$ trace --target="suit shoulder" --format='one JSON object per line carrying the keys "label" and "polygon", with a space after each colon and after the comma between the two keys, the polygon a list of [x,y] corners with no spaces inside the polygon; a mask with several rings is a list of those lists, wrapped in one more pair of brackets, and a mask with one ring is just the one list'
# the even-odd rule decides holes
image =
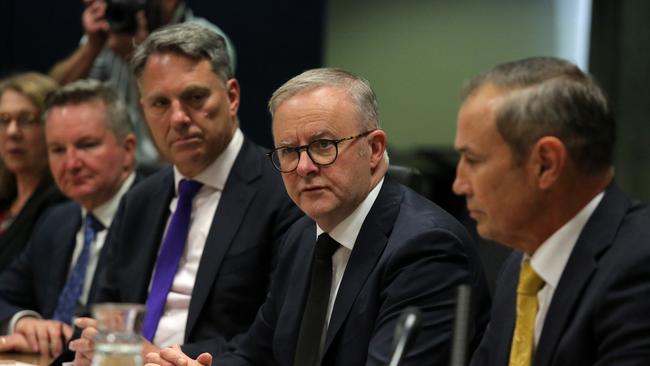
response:
{"label": "suit shoulder", "polygon": [[314,237],[314,243],[316,238],[315,224],[313,220],[306,216],[301,216],[293,222],[288,228],[285,233],[283,237],[283,248],[289,252],[293,252],[293,249],[289,248],[295,248],[301,245],[302,237],[303,233],[310,228],[313,229]]}
{"label": "suit shoulder", "polygon": [[173,186],[173,169],[170,167],[166,167],[136,182],[125,195],[130,200],[137,198],[140,198],[159,195],[161,189],[167,188]]}
{"label": "suit shoulder", "polygon": [[281,173],[276,170],[266,156],[266,154],[269,150],[247,139],[246,138],[241,152],[232,169],[231,174],[237,175],[242,179],[258,189],[266,196],[270,198],[275,198],[288,199],[285,186],[282,180]]}
{"label": "suit shoulder", "polygon": [[41,242],[53,245],[58,245],[57,240],[61,235],[66,235],[77,230],[78,225],[81,219],[81,208],[78,203],[71,201],[67,201],[51,207],[45,211],[36,224],[30,239],[31,242]]}
{"label": "suit shoulder", "polygon": [[73,201],[65,201],[49,207],[42,215],[41,222],[47,222],[68,221],[71,215],[82,212],[79,204]]}
{"label": "suit shoulder", "polygon": [[407,187],[401,186],[404,196],[401,206],[396,225],[405,225],[411,228],[411,230],[420,230],[424,231],[433,230],[447,230],[464,239],[469,236],[464,226],[453,216],[438,205]]}
{"label": "suit shoulder", "polygon": [[614,256],[619,263],[628,262],[643,262],[648,264],[648,273],[650,273],[650,230],[647,229],[650,227],[650,210],[643,204],[639,202],[633,204],[626,213],[617,229],[612,243],[612,247],[605,256]]}

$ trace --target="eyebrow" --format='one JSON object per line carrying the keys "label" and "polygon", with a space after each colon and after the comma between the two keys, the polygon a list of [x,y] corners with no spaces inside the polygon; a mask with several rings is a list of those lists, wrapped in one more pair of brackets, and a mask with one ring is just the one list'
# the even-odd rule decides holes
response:
{"label": "eyebrow", "polygon": [[[174,96],[178,95],[182,97],[182,96],[192,92],[203,91],[212,91],[212,89],[208,86],[196,84],[192,84],[185,87],[177,94],[175,93],[170,95]],[[165,98],[169,99],[169,93],[164,93],[157,92],[143,96],[145,100],[148,100],[160,98]]]}
{"label": "eyebrow", "polygon": [[197,85],[193,84],[186,87],[180,92],[180,95],[185,95],[189,93],[200,92],[210,91],[211,93],[212,89],[210,87],[202,85]]}
{"label": "eyebrow", "polygon": [[[326,138],[324,136],[328,134],[332,134],[331,131],[324,130],[320,130],[310,135],[308,143],[321,139],[322,139]],[[293,147],[298,146],[298,143],[290,142],[286,140],[283,140],[279,141],[278,147]]]}
{"label": "eyebrow", "polygon": [[162,98],[164,98],[168,99],[167,97],[162,94],[158,93],[154,93],[156,94],[144,95],[143,94],[143,99],[146,101],[150,101]]}

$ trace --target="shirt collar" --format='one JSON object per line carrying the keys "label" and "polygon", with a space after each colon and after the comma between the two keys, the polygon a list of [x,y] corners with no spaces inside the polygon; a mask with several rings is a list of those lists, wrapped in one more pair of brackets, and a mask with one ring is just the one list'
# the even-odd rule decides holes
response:
{"label": "shirt collar", "polygon": [[604,196],[604,192],[600,192],[575,216],[547,239],[535,252],[531,258],[531,266],[544,282],[556,289],[567,262],[584,227]]}
{"label": "shirt collar", "polygon": [[[122,196],[129,190],[135,179],[135,174],[133,171],[123,183],[117,193],[106,202],[93,210],[92,213],[105,228],[109,228],[116,213]],[[88,210],[82,206],[82,217],[86,217]]]}
{"label": "shirt collar", "polygon": [[[350,250],[354,249],[353,248],[362,225],[377,197],[383,184],[384,178],[382,178],[379,182],[369,193],[357,208],[334,228],[328,234],[341,245]],[[324,232],[317,224],[316,227],[316,232],[317,236]]]}
{"label": "shirt collar", "polygon": [[[244,138],[243,134],[239,128],[237,128],[231,140],[225,150],[205,169],[193,178],[192,179],[202,183],[205,186],[222,191],[225,185],[226,181],[243,144]],[[174,185],[177,195],[178,184],[181,179],[188,179],[182,175],[174,165],[174,175],[175,185]]]}

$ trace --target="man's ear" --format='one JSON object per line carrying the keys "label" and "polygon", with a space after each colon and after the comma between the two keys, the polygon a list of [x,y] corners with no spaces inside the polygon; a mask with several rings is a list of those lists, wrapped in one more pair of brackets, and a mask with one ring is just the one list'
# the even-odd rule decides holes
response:
{"label": "man's ear", "polygon": [[226,89],[229,100],[229,110],[232,117],[236,116],[237,114],[240,102],[240,87],[236,79],[229,79],[226,83]]}
{"label": "man's ear", "polygon": [[552,136],[546,136],[539,139],[532,148],[529,157],[529,162],[534,175],[538,182],[539,189],[547,189],[553,186],[562,174],[565,167],[567,156],[567,151],[565,145],[559,138]]}
{"label": "man's ear", "polygon": [[368,138],[370,145],[371,150],[370,163],[372,169],[376,168],[383,159],[386,150],[387,140],[386,134],[381,130],[376,130],[369,134]]}
{"label": "man's ear", "polygon": [[137,141],[136,137],[133,133],[129,133],[124,139],[122,143],[122,147],[123,147],[126,153],[124,165],[129,169],[133,168],[135,165],[135,161],[136,147]]}

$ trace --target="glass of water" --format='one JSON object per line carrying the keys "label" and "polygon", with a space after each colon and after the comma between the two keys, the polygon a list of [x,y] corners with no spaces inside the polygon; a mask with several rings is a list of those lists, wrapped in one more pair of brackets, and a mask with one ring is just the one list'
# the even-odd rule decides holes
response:
{"label": "glass of water", "polygon": [[141,356],[142,348],[142,327],[145,309],[145,305],[141,304],[121,303],[102,303],[93,305],[92,310],[93,317],[97,320],[97,334],[94,341],[95,349],[92,366],[143,366],[143,361]]}

